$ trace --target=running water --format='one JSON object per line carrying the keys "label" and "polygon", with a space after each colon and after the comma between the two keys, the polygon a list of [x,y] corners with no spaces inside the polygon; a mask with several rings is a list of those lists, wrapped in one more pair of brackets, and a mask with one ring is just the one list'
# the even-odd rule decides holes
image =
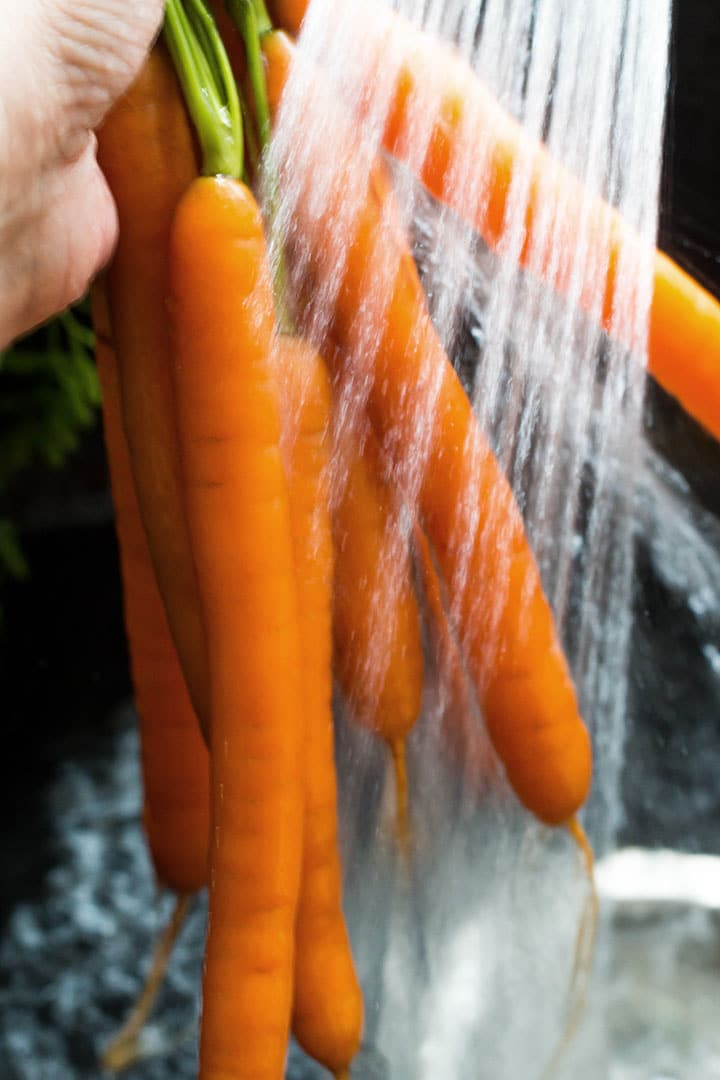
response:
{"label": "running water", "polygon": [[[388,122],[394,86],[409,55],[422,76],[411,89],[413,125],[403,136],[402,163],[391,168],[397,203],[385,215],[382,251],[371,251],[377,276],[364,282],[364,302],[348,332],[351,355],[338,390],[337,421],[361,432],[369,388],[367,359],[381,338],[402,227],[413,240],[435,326],[474,403],[476,414],[515,493],[567,653],[595,750],[595,779],[586,819],[596,849],[608,850],[621,820],[620,791],[633,566],[635,483],[642,464],[641,428],[648,311],[651,294],[671,0],[400,0],[394,5],[346,0],[314,0],[306,18],[273,141],[269,173],[278,179],[275,246],[285,252],[302,330],[326,345],[344,273],[346,250]],[[567,834],[539,826],[520,808],[489,748],[476,702],[465,721],[477,770],[464,769],[446,748],[447,685],[428,661],[423,712],[407,746],[413,846],[409,868],[396,854],[392,833],[392,775],[384,748],[346,718],[339,746],[347,911],[366,999],[366,1044],[385,1057],[395,1078],[541,1077],[561,1042],[572,1003],[568,995],[577,931],[588,891],[581,865]],[[430,418],[422,417],[410,462],[395,470],[409,513],[387,538],[381,598],[366,598],[378,613],[377,646],[367,664],[367,687],[380,688],[391,627],[384,618],[401,586],[398,574],[427,460]],[[432,143],[439,82],[449,66],[461,92],[477,76],[482,84],[464,115],[446,175],[443,210],[415,182]],[[485,543],[503,535],[498,506],[486,505],[478,524],[476,501],[454,508],[459,569],[452,595],[467,599],[463,538],[479,527]],[[492,224],[495,196],[485,183],[497,146],[492,133],[517,145],[502,221]],[[609,1075],[597,1029],[559,1061],[553,1075]],[[613,253],[612,219],[592,209],[598,196],[617,208],[636,235]],[[538,177],[533,146],[538,141],[582,183],[578,189],[548,169]],[[462,220],[480,206],[490,248]],[[320,258],[307,235],[320,218],[325,224]],[[498,611],[477,611],[491,642]],[[439,388],[439,372],[423,371],[429,402]],[[513,122],[499,107],[519,120],[528,138],[516,138]],[[606,283],[610,272],[616,281],[610,304]]]}

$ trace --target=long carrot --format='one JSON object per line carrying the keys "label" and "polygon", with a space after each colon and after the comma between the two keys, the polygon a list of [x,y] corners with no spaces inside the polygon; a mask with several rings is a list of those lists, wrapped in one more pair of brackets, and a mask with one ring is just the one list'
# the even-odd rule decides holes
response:
{"label": "long carrot", "polygon": [[103,398],[104,429],[120,553],[125,617],[133,682],[139,716],[144,800],[143,816],[145,835],[158,881],[179,894],[171,920],[161,936],[145,986],[127,1022],[104,1053],[103,1062],[109,1068],[126,1067],[138,1057],[140,1035],[160,987],[175,940],[183,922],[192,894],[206,885],[209,836],[209,761],[169,630],[157,584],[137,503],[121,412],[119,381],[104,285],[96,281],[92,294],[93,321],[96,335],[96,357]]}
{"label": "long carrot", "polygon": [[396,809],[398,837],[404,846],[408,837],[408,798],[405,741],[420,715],[424,673],[419,611],[413,585],[408,537],[402,526],[403,503],[389,482],[383,478],[381,457],[372,430],[363,435],[337,424],[335,453],[340,490],[335,499],[333,524],[336,550],[336,565],[333,615],[336,675],[354,719],[386,741],[392,755],[396,782]]}
{"label": "long carrot", "polygon": [[118,374],[101,287],[96,285],[93,291],[93,311],[97,340],[96,357],[103,398],[104,428],[122,570],[125,618],[132,674],[140,723],[144,800],[143,816],[147,840],[157,877],[164,886],[181,893],[197,891],[206,884],[209,834],[209,760],[173,643],[155,577],[137,501],[122,420]]}
{"label": "long carrot", "polygon": [[[615,209],[599,198],[590,199],[578,181],[523,130],[522,126],[504,111],[456,51],[412,26],[400,14],[384,11],[401,59],[389,97],[383,140],[386,149],[418,171],[418,177],[430,192],[471,224],[492,248],[501,247],[507,231],[507,205],[513,174],[520,165],[530,176],[520,261],[564,294],[570,287],[571,258],[558,258],[552,247],[555,237],[542,241],[543,221],[558,220],[570,244],[583,228],[588,230],[598,250],[607,250],[607,265],[601,314],[602,327],[632,349],[635,343],[628,328],[614,324],[613,315],[619,299],[618,271],[620,260],[642,261],[641,239]],[[648,360],[650,374],[713,436],[720,440],[720,303],[659,249],[654,255],[654,287],[650,310]],[[273,0],[272,9],[279,26],[297,34],[308,5],[306,0]],[[454,162],[477,155],[483,170],[482,181],[470,195],[452,180]],[[590,310],[597,292],[597,266],[588,264],[579,288],[580,303]],[[418,165],[414,134],[421,112],[424,131],[431,115],[426,152]],[[360,95],[372,93],[377,74],[370,64]],[[378,41],[378,64],[382,64],[387,44],[385,31]]]}
{"label": "long carrot", "polygon": [[135,84],[108,115],[98,135],[98,157],[117,204],[120,228],[118,244],[108,272],[108,294],[118,366],[122,408],[138,501],[148,537],[151,555],[174,639],[196,711],[204,723],[207,698],[207,661],[193,565],[182,504],[177,439],[170,371],[170,346],[166,307],[167,248],[172,217],[181,196],[198,171],[192,137],[173,67],[162,44],[157,44]]}
{"label": "long carrot", "polygon": [[332,633],[333,547],[329,497],[329,449],[331,414],[331,389],[326,367],[317,353],[299,339],[281,334],[274,348],[281,398],[293,541],[298,590],[306,722],[304,761],[305,795],[303,867],[296,927],[296,949],[292,1030],[304,1050],[338,1077],[347,1077],[362,1036],[363,1006],[342,908],[342,879],[338,843],[332,707]]}
{"label": "long carrot", "polygon": [[239,101],[221,44],[201,2],[168,0],[165,30],[203,146],[205,177],[195,180],[179,203],[171,233],[169,275],[175,360],[173,368],[186,508],[208,646],[210,684],[212,821],[210,908],[203,988],[200,1076],[205,1080],[282,1080],[292,1001],[295,919],[299,893],[302,849],[304,713],[296,590],[287,485],[281,455],[278,392],[270,355],[275,317],[260,211],[248,187],[233,179],[242,169]]}
{"label": "long carrot", "polygon": [[[296,925],[292,1032],[305,1051],[342,1080],[346,1080],[362,1037],[363,1003],[342,908],[342,875],[338,845],[332,702],[332,605],[334,556],[330,508],[329,442],[331,431],[332,397],[326,366],[318,354],[290,332],[291,322],[285,306],[283,254],[275,259],[275,282],[279,321],[284,331],[276,337],[274,357],[281,394],[283,445],[289,484],[290,513],[298,595],[305,710],[305,801],[302,873]],[[269,139],[270,123],[259,37],[267,27],[267,18],[248,1],[228,5],[243,38],[244,56],[239,58],[237,34],[229,34],[229,56],[237,78],[247,69],[259,151],[264,154]]]}
{"label": "long carrot", "polygon": [[[343,220],[346,243],[332,330],[356,367],[351,377],[367,388],[367,410],[382,446],[426,531],[448,590],[453,617],[493,742],[517,796],[540,819],[552,825],[567,821],[586,799],[591,777],[591,751],[588,733],[580,717],[575,692],[516,503],[429,318],[420,282],[394,209],[391,188],[381,164],[376,162],[360,202],[341,216],[346,170],[353,170],[353,132],[335,129],[323,153],[337,155],[336,179],[323,202],[314,199],[314,218],[302,193],[293,208],[311,260],[319,275],[338,273],[338,267],[327,265],[326,233],[332,220]],[[285,35],[276,32],[263,38],[271,102],[277,106],[292,61],[293,47]],[[321,182],[309,161],[305,180],[308,186]]]}

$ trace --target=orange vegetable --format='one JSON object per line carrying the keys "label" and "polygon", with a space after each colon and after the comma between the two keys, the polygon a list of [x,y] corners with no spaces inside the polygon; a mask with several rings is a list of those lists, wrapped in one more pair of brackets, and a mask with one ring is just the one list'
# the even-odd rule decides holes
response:
{"label": "orange vegetable", "polygon": [[174,377],[186,507],[210,663],[212,828],[209,926],[203,986],[200,1074],[202,1080],[282,1080],[291,1013],[295,923],[302,851],[304,710],[294,561],[286,480],[281,456],[277,383],[270,359],[274,312],[260,212],[249,189],[234,180],[217,177],[196,179],[179,204],[170,239],[171,314],[175,347]]}
{"label": "orange vegetable", "polygon": [[418,576],[421,584],[432,654],[437,668],[444,733],[459,770],[476,792],[486,786],[494,771],[492,757],[482,725],[482,721],[466,668],[462,652],[450,620],[446,590],[437,573],[429,543],[422,529],[416,523],[413,530],[413,548]]}
{"label": "orange vegetable", "polygon": [[302,340],[284,335],[276,339],[275,360],[281,395],[295,565],[297,579],[306,719],[304,763],[305,785],[303,868],[295,935],[296,950],[292,1028],[298,1042],[306,1052],[338,1077],[349,1077],[349,1066],[358,1050],[362,1036],[363,1006],[342,908],[342,874],[338,847],[332,704],[332,623],[333,553],[329,495],[329,455],[331,392],[327,371],[321,358]]}
{"label": "orange vegetable", "polygon": [[405,741],[418,718],[421,706],[424,674],[419,612],[413,586],[412,569],[408,541],[401,524],[403,505],[395,490],[383,477],[379,450],[371,431],[360,437],[356,431],[340,428],[336,433],[335,455],[338,460],[339,491],[335,503],[333,523],[336,553],[333,623],[334,627],[336,674],[354,719],[381,737],[390,749],[395,769],[398,837],[403,845],[408,839],[408,800]]}
{"label": "orange vegetable", "polygon": [[297,36],[300,31],[310,0],[268,0],[267,6],[274,23],[280,28],[290,34]]}
{"label": "orange vegetable", "polygon": [[143,816],[147,841],[159,882],[180,893],[199,891],[206,884],[209,834],[209,767],[208,756],[187,691],[156,582],[137,502],[122,421],[118,374],[103,293],[97,284],[93,291],[93,313],[97,340],[96,357],[103,398],[104,429],[120,553],[126,626],[132,674],[140,723],[144,800]]}
{"label": "orange vegetable", "polygon": [[[393,25],[393,43],[401,44],[403,58],[390,97],[383,139],[386,149],[413,168],[417,166],[416,132],[419,119],[423,131],[429,130],[428,145],[417,175],[428,190],[469,222],[494,249],[500,247],[505,236],[507,204],[513,173],[520,163],[531,176],[524,225],[526,230],[519,260],[564,294],[569,289],[572,259],[553,255],[554,235],[542,241],[544,222],[557,220],[571,245],[584,227],[589,230],[597,252],[607,251],[608,257],[601,320],[603,328],[631,348],[635,346],[627,327],[614,326],[613,313],[619,300],[617,275],[620,258],[642,261],[641,239],[615,209],[597,197],[590,202],[579,181],[547,153],[496,101],[455,50],[415,28],[400,15],[386,12]],[[720,303],[661,251],[654,252],[654,286],[650,312],[648,351],[649,371],[669,394],[677,398],[685,409],[715,437],[720,440]],[[297,34],[308,4],[306,0],[275,0],[271,7],[280,27]],[[474,154],[483,170],[482,181],[469,192],[453,181],[453,164],[459,160],[471,160]],[[580,287],[580,303],[590,311],[597,293],[597,266],[589,260]],[[372,93],[377,76],[371,65],[362,92]],[[378,66],[386,62],[386,35],[378,43]],[[426,118],[434,106],[430,124]]]}
{"label": "orange vegetable", "polygon": [[163,980],[172,949],[189,906],[191,895],[206,884],[209,835],[209,762],[176,653],[155,578],[137,502],[121,413],[118,371],[112,341],[104,284],[96,282],[92,294],[93,320],[96,336],[96,358],[103,399],[104,431],[119,543],[125,614],[132,675],[139,717],[144,798],[143,818],[146,838],[158,881],[179,894],[171,920],[160,937],[145,986],[128,1019],[104,1053],[102,1062],[111,1069],[126,1068],[138,1058],[140,1036]]}
{"label": "orange vegetable", "polygon": [[[370,175],[366,191],[351,219],[343,217],[346,255],[336,305],[333,331],[345,352],[344,371],[355,365],[352,377],[368,387],[368,413],[383,448],[432,544],[437,563],[447,587],[454,626],[464,651],[493,744],[503,762],[512,787],[525,806],[549,825],[567,821],[586,799],[591,777],[591,751],[588,733],[580,717],[574,688],[516,503],[429,318],[419,278],[393,207],[392,190],[381,163],[377,162]],[[335,128],[325,152],[337,155],[337,181],[312,218],[302,196],[293,209],[317,275],[333,274],[338,268],[327,265],[327,231],[342,205],[347,171],[353,169],[354,133]],[[264,37],[271,103],[277,104],[292,60],[292,45],[285,35],[277,33]],[[368,327],[377,335],[372,351],[365,346]],[[304,179],[309,187],[314,184],[311,165]],[[418,462],[424,463],[419,477],[411,474]]]}
{"label": "orange vegetable", "polygon": [[167,250],[172,219],[177,203],[197,172],[192,135],[172,65],[162,45],[157,45],[134,85],[108,115],[98,135],[98,157],[117,204],[120,230],[118,244],[107,274],[108,298],[118,365],[121,402],[136,491],[159,587],[195,709],[204,723],[207,697],[207,664],[196,583],[182,501],[170,367],[170,346],[166,307]]}

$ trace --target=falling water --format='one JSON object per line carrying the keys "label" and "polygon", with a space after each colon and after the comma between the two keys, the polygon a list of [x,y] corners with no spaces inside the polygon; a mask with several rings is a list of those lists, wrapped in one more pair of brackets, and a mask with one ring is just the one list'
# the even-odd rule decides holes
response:
{"label": "falling water", "polygon": [[[386,285],[394,281],[403,235],[412,238],[435,326],[465,385],[479,421],[515,493],[568,657],[595,750],[595,780],[585,821],[598,850],[609,849],[621,818],[619,790],[626,694],[626,659],[631,620],[635,485],[641,462],[641,416],[664,108],[670,0],[398,0],[392,5],[314,0],[306,18],[275,134],[268,173],[279,181],[274,250],[285,252],[302,330],[326,348],[346,268],[346,253],[387,124],[394,86],[408,54],[423,74],[410,91],[413,121],[391,173],[397,201],[384,215],[383,244],[371,256]],[[392,1078],[542,1077],[561,1040],[573,999],[569,987],[578,924],[586,901],[586,880],[567,834],[540,826],[518,805],[487,745],[477,702],[468,697],[472,749],[483,767],[470,772],[446,748],[447,686],[428,660],[423,712],[408,743],[413,845],[409,865],[398,857],[392,833],[392,778],[384,746],[348,718],[340,725],[339,748],[347,911],[366,999],[366,1061],[385,1058]],[[428,462],[429,418],[418,424],[412,459],[391,474],[405,498],[407,514],[386,536],[382,596],[366,600],[377,613],[377,648],[368,660],[367,684],[379,687],[402,558]],[[389,296],[370,277],[348,335],[350,357],[337,388],[336,423],[361,432],[369,393],[368,364],[382,334]],[[431,200],[416,179],[432,146],[439,83],[448,69],[467,104],[442,191],[452,211]],[[478,206],[486,224],[492,220],[493,193],[486,184],[494,152],[493,131],[515,138],[510,114],[522,124],[501,223],[480,236],[462,220]],[[608,1076],[601,1034],[591,1018],[553,1075]],[[463,571],[463,539],[477,528],[486,539],[498,536],[497,506],[473,503],[454,508],[459,567]],[[581,183],[578,187],[551,170],[535,173],[537,141]],[[598,197],[616,207],[629,227],[618,246],[612,216],[596,212]],[[429,402],[440,387],[438,372],[423,371]],[[491,640],[495,612],[478,612]],[[454,595],[466,596],[472,581],[453,581]],[[309,237],[322,221],[320,254]],[[334,489],[344,484],[339,463]]]}

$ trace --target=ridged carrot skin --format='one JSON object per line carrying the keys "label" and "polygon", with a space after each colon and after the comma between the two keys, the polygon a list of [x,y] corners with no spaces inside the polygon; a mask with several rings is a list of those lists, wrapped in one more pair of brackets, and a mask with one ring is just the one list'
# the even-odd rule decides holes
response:
{"label": "ridged carrot skin", "polygon": [[[418,489],[407,494],[433,547],[439,570],[447,585],[453,619],[492,739],[516,794],[529,810],[549,825],[569,820],[588,796],[592,767],[590,739],[580,716],[574,687],[513,494],[480,428],[469,401],[445,353],[427,311],[422,287],[393,204],[392,189],[381,162],[376,163],[347,232],[346,255],[336,306],[333,332],[368,384],[368,415],[397,476],[402,478],[420,457],[424,463]],[[327,257],[326,233],[344,196],[340,180],[312,219],[302,199],[296,207],[297,221],[320,276],[337,268],[323,265]],[[277,105],[292,59],[292,45],[285,35],[277,33],[264,37],[271,103]],[[376,331],[377,344],[372,352],[353,355],[359,311],[364,325]],[[353,146],[352,132],[335,132],[326,152]]]}
{"label": "ridged carrot skin", "polygon": [[208,647],[210,685],[212,826],[209,928],[206,949],[200,1053],[200,1080],[282,1080],[291,1018],[295,927],[302,857],[304,709],[294,561],[286,477],[281,456],[278,393],[270,353],[275,320],[260,212],[250,191],[239,182],[218,177],[197,179],[180,202],[171,233],[169,265],[170,307],[175,352],[174,377],[185,503]]}
{"label": "ridged carrot skin", "polygon": [[346,1073],[360,1046],[363,1023],[363,1004],[342,907],[342,873],[338,843],[332,704],[332,630],[333,546],[330,506],[330,449],[332,398],[328,373],[322,358],[300,339],[283,335],[276,339],[274,353],[281,398],[284,443],[290,494],[290,509],[298,593],[306,721],[304,754],[305,802],[302,879],[296,925],[296,949],[292,1030],[304,1051],[337,1076]]}
{"label": "ridged carrot skin", "polygon": [[125,618],[133,682],[139,716],[144,800],[143,817],[146,837],[158,881],[179,893],[192,893],[204,887],[207,879],[210,812],[209,761],[173,643],[155,577],[137,503],[122,419],[117,365],[112,344],[104,288],[96,282],[93,291],[93,320],[97,338],[96,354],[103,399],[104,431],[120,552]]}
{"label": "ridged carrot skin", "polygon": [[171,374],[169,329],[166,310],[167,254],[172,217],[182,195],[197,174],[193,139],[172,64],[163,46],[159,42],[133,86],[109,114],[98,134],[98,157],[117,204],[119,223],[118,245],[107,273],[108,298],[118,365],[123,415],[138,500],[167,617],[196,711],[204,723],[207,698],[207,661],[193,565],[183,508]]}
{"label": "ridged carrot skin", "polygon": [[406,840],[408,795],[405,762],[405,741],[419,717],[423,693],[424,669],[419,608],[414,590],[409,541],[402,531],[402,500],[383,475],[379,449],[372,430],[361,440],[355,431],[337,430],[335,448],[341,488],[335,501],[333,520],[336,554],[333,623],[334,628],[336,676],[354,719],[386,741],[395,763],[399,838]]}
{"label": "ridged carrot skin", "polygon": [[[601,319],[604,330],[626,336],[625,345],[635,347],[626,329],[613,326],[613,315],[618,299],[618,267],[623,249],[641,265],[640,239],[616,210],[597,197],[590,205],[581,183],[526,134],[520,124],[505,111],[453,49],[415,28],[400,15],[384,11],[391,23],[394,45],[402,43],[403,56],[390,97],[383,139],[386,149],[415,169],[414,133],[421,108],[423,129],[428,108],[435,106],[426,151],[417,176],[434,196],[447,204],[480,233],[488,244],[497,249],[505,237],[507,203],[513,174],[521,161],[531,176],[520,262],[543,276],[562,294],[569,289],[572,259],[559,259],[546,241],[544,251],[540,245],[544,221],[562,221],[564,235],[572,242],[586,220],[598,251],[607,250],[608,258]],[[653,271],[654,283],[649,319],[648,370],[715,439],[720,439],[720,302],[664,253],[655,250]],[[483,165],[482,181],[470,198],[452,182],[453,164],[462,154],[469,160],[474,152]],[[273,0],[272,11],[279,27],[297,34],[308,7],[307,0]],[[590,310],[597,292],[597,269],[589,264],[580,291],[580,302]],[[376,74],[369,69],[366,89],[371,95]],[[379,44],[378,64],[383,64],[385,37]]]}

